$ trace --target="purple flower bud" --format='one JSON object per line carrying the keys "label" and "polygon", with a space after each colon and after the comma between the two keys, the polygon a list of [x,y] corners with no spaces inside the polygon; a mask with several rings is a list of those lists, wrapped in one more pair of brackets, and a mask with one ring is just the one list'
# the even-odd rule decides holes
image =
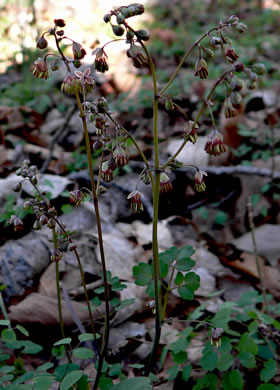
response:
{"label": "purple flower bud", "polygon": [[41,50],[45,49],[45,47],[46,49],[48,45],[48,41],[44,38],[44,35],[43,35],[38,39],[37,44],[37,48]]}

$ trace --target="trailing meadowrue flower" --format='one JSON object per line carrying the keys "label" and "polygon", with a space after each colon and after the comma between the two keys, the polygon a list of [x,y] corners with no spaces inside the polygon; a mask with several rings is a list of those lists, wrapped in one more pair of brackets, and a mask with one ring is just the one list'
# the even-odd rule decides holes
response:
{"label": "trailing meadowrue flower", "polygon": [[76,42],[73,42],[72,47],[73,56],[75,60],[79,60],[84,58],[86,54],[86,50],[82,47],[82,45]]}
{"label": "trailing meadowrue flower", "polygon": [[93,91],[94,87],[94,80],[90,75],[91,71],[90,68],[88,68],[83,72],[79,71],[75,71],[75,74],[76,76],[79,80],[80,84],[84,89],[86,93],[90,93]]}
{"label": "trailing meadowrue flower", "polygon": [[8,221],[9,224],[14,226],[14,231],[17,232],[23,230],[23,222],[20,218],[15,215],[13,215],[9,218],[11,219]]}
{"label": "trailing meadowrue flower", "polygon": [[201,170],[197,170],[194,176],[194,187],[197,192],[202,192],[206,190],[206,185],[204,180],[204,176],[208,176],[206,172]]}
{"label": "trailing meadowrue flower", "polygon": [[190,141],[194,144],[196,143],[198,137],[197,133],[195,129],[199,128],[198,124],[196,123],[194,127],[194,121],[190,121],[192,120],[188,121],[187,121],[184,126],[184,134],[183,132],[184,139]]}
{"label": "trailing meadowrue flower", "polygon": [[166,192],[170,192],[173,188],[172,184],[171,183],[170,179],[165,172],[161,172],[160,175],[160,193]]}
{"label": "trailing meadowrue flower", "polygon": [[137,190],[136,190],[132,192],[127,196],[127,199],[130,199],[131,203],[131,209],[133,213],[138,213],[143,211],[144,210],[142,202],[142,197],[143,195]]}
{"label": "trailing meadowrue flower", "polygon": [[96,70],[100,72],[104,73],[109,70],[109,67],[107,61],[106,62],[107,55],[103,49],[104,48],[95,48],[97,49],[93,50],[92,55],[96,54],[95,55],[95,59],[94,64]]}
{"label": "trailing meadowrue flower", "polygon": [[70,72],[68,72],[65,77],[61,86],[61,91],[66,93],[69,94],[73,94],[81,89],[81,85],[80,81],[74,73]]}
{"label": "trailing meadowrue flower", "polygon": [[196,62],[195,67],[195,71],[194,75],[197,76],[198,76],[202,79],[206,79],[208,75],[208,68],[207,63],[203,58],[199,58]]}
{"label": "trailing meadowrue flower", "polygon": [[209,154],[216,156],[221,154],[225,152],[226,151],[226,147],[223,141],[223,136],[218,130],[214,128],[209,135],[208,138],[207,142],[205,146],[205,151]]}
{"label": "trailing meadowrue flower", "polygon": [[128,157],[126,152],[119,144],[115,149],[113,153],[113,158],[115,162],[118,167],[122,167],[128,164]]}
{"label": "trailing meadowrue flower", "polygon": [[106,182],[111,182],[113,179],[113,170],[109,168],[109,161],[106,161],[102,163],[101,172],[101,178]]}
{"label": "trailing meadowrue flower", "polygon": [[32,74],[36,77],[40,79],[47,79],[49,76],[49,72],[46,60],[42,58],[38,58],[34,63],[32,67]]}
{"label": "trailing meadowrue flower", "polygon": [[150,66],[149,65],[148,60],[142,47],[132,44],[128,50],[127,51],[127,56],[132,59],[133,63],[133,65],[137,68],[141,68]]}
{"label": "trailing meadowrue flower", "polygon": [[51,256],[51,261],[54,262],[58,262],[62,259],[63,255],[63,253],[57,248],[53,250]]}
{"label": "trailing meadowrue flower", "polygon": [[217,347],[217,348],[221,345],[222,341],[221,340],[221,336],[224,332],[225,331],[221,328],[212,328],[211,331],[211,345],[213,345]]}
{"label": "trailing meadowrue flower", "polygon": [[231,118],[237,116],[237,111],[233,106],[230,97],[227,97],[224,102],[224,113],[226,118]]}
{"label": "trailing meadowrue flower", "polygon": [[233,47],[231,47],[226,49],[225,49],[224,53],[226,58],[230,63],[234,63],[239,57],[235,51]]}
{"label": "trailing meadowrue flower", "polygon": [[85,198],[85,194],[80,190],[74,190],[69,193],[69,199],[70,203],[74,205],[75,206],[79,206],[81,203]]}

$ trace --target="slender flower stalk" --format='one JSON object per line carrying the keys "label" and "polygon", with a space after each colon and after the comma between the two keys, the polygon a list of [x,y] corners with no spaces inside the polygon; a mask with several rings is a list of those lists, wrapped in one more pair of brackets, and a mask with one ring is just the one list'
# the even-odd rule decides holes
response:
{"label": "slender flower stalk", "polygon": [[101,345],[97,371],[95,382],[93,389],[96,390],[98,386],[99,379],[101,374],[102,367],[109,340],[110,321],[109,314],[110,316],[109,307],[109,287],[107,279],[107,270],[106,266],[102,232],[101,221],[99,209],[98,199],[95,182],[94,173],[92,165],[90,142],[86,119],[85,115],[78,92],[75,92],[76,99],[83,125],[85,137],[86,145],[86,149],[88,160],[88,165],[90,173],[91,184],[92,188],[92,194],[96,217],[97,228],[98,232],[99,249],[100,253],[102,270],[104,284],[105,306],[105,320],[102,341]]}

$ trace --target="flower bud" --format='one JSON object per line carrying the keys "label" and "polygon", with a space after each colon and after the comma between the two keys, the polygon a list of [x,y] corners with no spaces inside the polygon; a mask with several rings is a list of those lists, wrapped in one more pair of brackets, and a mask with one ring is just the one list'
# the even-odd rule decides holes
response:
{"label": "flower bud", "polygon": [[121,36],[123,35],[125,31],[124,28],[118,25],[112,25],[112,29],[113,33],[117,36]]}
{"label": "flower bud", "polygon": [[151,181],[150,182],[150,177],[148,172],[146,169],[145,171],[141,177],[141,179],[145,185],[149,185]]}
{"label": "flower bud", "polygon": [[55,26],[62,28],[66,26],[66,22],[62,19],[54,19],[54,22]]}
{"label": "flower bud", "polygon": [[32,202],[29,200],[28,200],[24,202],[23,206],[25,210],[29,210],[31,206],[32,207],[33,206]]}
{"label": "flower bud", "polygon": [[13,186],[13,190],[14,192],[18,192],[21,191],[22,187],[22,185],[20,181],[19,183],[17,183]]}
{"label": "flower bud", "polygon": [[106,23],[110,22],[111,18],[111,14],[105,14],[103,18],[104,22]]}
{"label": "flower bud", "polygon": [[227,21],[227,23],[228,23],[232,26],[234,27],[237,26],[238,22],[239,24],[239,19],[236,15],[232,15]]}
{"label": "flower bud", "polygon": [[256,64],[255,63],[252,67],[252,69],[257,75],[261,75],[265,73],[266,72],[266,68],[265,68],[264,64],[260,63]]}
{"label": "flower bud", "polygon": [[62,37],[64,34],[64,30],[60,30],[55,33],[60,37]]}
{"label": "flower bud", "polygon": [[232,40],[228,37],[223,37],[223,39],[224,43],[230,45],[228,46],[232,46]]}
{"label": "flower bud", "polygon": [[119,13],[116,18],[118,24],[120,24],[124,23],[125,19],[125,17],[121,14]]}
{"label": "flower bud", "polygon": [[237,31],[241,33],[243,33],[247,30],[247,26],[246,25],[242,23],[238,23],[236,27]]}
{"label": "flower bud", "polygon": [[121,7],[120,10],[121,14],[126,18],[127,18],[143,14],[144,12],[144,6],[142,5],[143,4],[137,3],[130,4],[132,5]]}
{"label": "flower bud", "polygon": [[249,90],[253,90],[257,88],[257,82],[252,80],[249,80],[247,84],[247,87]]}
{"label": "flower bud", "polygon": [[75,60],[79,60],[84,58],[86,54],[86,52],[84,48],[77,42],[73,42],[72,46],[72,50],[73,54]]}
{"label": "flower bud", "polygon": [[150,34],[147,30],[143,29],[142,29],[135,31],[135,33],[136,37],[140,40],[145,41],[149,40],[150,36]]}
{"label": "flower bud", "polygon": [[235,71],[240,72],[244,71],[245,67],[243,63],[238,63],[234,65]]}
{"label": "flower bud", "polygon": [[250,72],[249,75],[249,79],[252,81],[257,81],[258,79],[258,77],[256,73],[254,72]]}
{"label": "flower bud", "polygon": [[52,218],[51,217],[48,221],[47,226],[48,228],[53,229],[56,225],[56,223],[54,219]]}
{"label": "flower bud", "polygon": [[206,60],[210,60],[214,57],[214,53],[211,49],[207,48],[202,48],[204,57]]}
{"label": "flower bud", "polygon": [[41,215],[40,220],[39,220],[42,225],[46,225],[48,222],[48,217],[45,215]]}
{"label": "flower bud", "polygon": [[74,60],[73,63],[74,67],[78,69],[79,68],[81,67],[82,63],[80,60]]}
{"label": "flower bud", "polygon": [[57,59],[55,60],[51,63],[51,70],[53,71],[57,71],[59,68],[59,60]]}
{"label": "flower bud", "polygon": [[37,44],[37,48],[41,50],[45,49],[46,47],[47,49],[48,43],[48,42],[44,37],[43,35],[38,39]]}
{"label": "flower bud", "polygon": [[69,196],[69,200],[72,205],[76,206],[76,207],[80,205],[81,203],[85,198],[85,194],[80,190],[74,190],[70,192]]}
{"label": "flower bud", "polygon": [[220,45],[221,45],[221,38],[216,36],[210,36],[210,41],[209,41],[211,46],[214,48]]}
{"label": "flower bud", "polygon": [[42,227],[42,223],[38,220],[36,220],[33,225],[33,229],[36,230],[40,230]]}
{"label": "flower bud", "polygon": [[33,185],[35,185],[39,182],[38,181],[36,176],[32,176],[30,180]]}
{"label": "flower bud", "polygon": [[70,243],[68,247],[69,252],[70,251],[75,251],[73,250],[77,249],[77,245],[75,245],[72,243]]}
{"label": "flower bud", "polygon": [[21,176],[22,172],[22,169],[20,168],[19,167],[16,171],[16,175],[19,176]]}
{"label": "flower bud", "polygon": [[165,107],[167,111],[172,110],[174,109],[174,105],[171,99],[167,98],[165,101]]}
{"label": "flower bud", "polygon": [[108,112],[109,109],[107,101],[104,97],[101,97],[96,100],[96,104],[98,112],[99,113],[104,113]]}
{"label": "flower bud", "polygon": [[51,261],[54,262],[58,262],[62,259],[63,255],[63,253],[57,248],[53,250],[51,256]]}
{"label": "flower bud", "polygon": [[234,91],[238,92],[243,89],[244,85],[244,83],[241,79],[237,78],[233,78],[231,81],[230,86],[233,92]]}
{"label": "flower bud", "polygon": [[242,97],[238,92],[232,91],[230,95],[230,97],[233,107],[238,109],[242,107]]}
{"label": "flower bud", "polygon": [[96,151],[102,149],[102,148],[104,145],[102,141],[101,140],[97,140],[93,145],[93,150]]}

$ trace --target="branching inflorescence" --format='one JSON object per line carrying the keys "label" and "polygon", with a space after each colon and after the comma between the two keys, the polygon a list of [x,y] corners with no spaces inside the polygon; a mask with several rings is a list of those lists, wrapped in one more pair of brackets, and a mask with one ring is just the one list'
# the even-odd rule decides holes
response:
{"label": "branching inflorescence", "polygon": [[[247,66],[240,62],[231,40],[226,34],[235,30],[241,33],[246,32],[246,25],[240,22],[238,17],[232,16],[208,31],[193,44],[183,57],[177,68],[163,88],[159,90],[153,61],[145,43],[149,38],[149,32],[143,29],[136,30],[127,22],[130,18],[144,13],[144,5],[137,3],[127,6],[123,6],[111,11],[104,16],[104,22],[110,24],[113,32],[118,38],[95,49],[92,53],[95,57],[93,66],[96,71],[104,73],[109,70],[107,47],[109,43],[124,40],[128,46],[126,54],[136,68],[148,68],[152,76],[154,97],[153,106],[153,124],[154,152],[153,161],[148,161],[133,135],[115,120],[104,96],[89,100],[85,97],[94,91],[95,83],[90,66],[83,71],[78,70],[87,52],[82,46],[64,34],[65,20],[55,18],[53,27],[42,34],[37,43],[38,49],[45,50],[48,45],[47,37],[52,37],[55,41],[58,53],[49,53],[35,61],[32,70],[34,77],[47,79],[52,71],[56,71],[63,63],[66,69],[66,74],[61,86],[62,92],[75,95],[84,130],[91,182],[91,194],[95,208],[103,275],[106,309],[102,342],[99,348],[99,360],[94,388],[97,388],[109,340],[109,289],[103,245],[102,230],[99,213],[98,198],[102,192],[101,179],[107,183],[113,181],[115,169],[128,164],[127,139],[130,138],[143,160],[144,166],[134,189],[128,196],[133,214],[143,211],[142,195],[138,188],[140,183],[153,186],[153,254],[152,258],[154,290],[155,337],[150,359],[145,368],[146,376],[153,369],[160,339],[161,327],[164,320],[169,286],[163,298],[160,277],[157,228],[158,220],[159,194],[172,190],[170,172],[183,166],[176,158],[188,142],[196,144],[198,123],[205,109],[209,109],[212,120],[212,125],[205,147],[207,153],[216,156],[226,151],[223,136],[217,128],[212,111],[214,93],[218,85],[225,84],[226,94],[224,105],[225,118],[235,117],[243,103],[240,92],[246,85],[236,74],[243,73],[247,78],[247,89],[256,89],[258,76],[264,73],[266,68],[261,64]],[[176,77],[189,55],[196,51],[197,57],[194,67],[194,78],[207,79],[209,72],[208,63],[215,55],[213,49],[219,49],[228,67],[214,83],[195,117],[190,119],[182,108],[165,93]],[[158,119],[158,103],[161,98],[165,102],[166,110],[175,110],[184,115],[186,122],[182,130],[183,136],[182,143],[178,149],[163,165],[159,164]],[[34,228],[40,227],[44,224],[50,225],[54,228],[59,223],[50,205],[41,200],[31,204],[37,217]],[[199,192],[206,190],[205,178],[207,174],[198,167],[190,165],[194,170],[194,189]],[[81,188],[70,193],[70,202],[77,206],[86,198]],[[92,165],[92,151],[101,150],[100,162],[96,182]],[[60,45],[65,42],[71,41],[73,57],[70,59],[63,54]],[[97,140],[91,145],[88,132],[88,122],[95,127]],[[59,261],[61,257],[60,249],[56,246],[52,255],[52,260]],[[29,180],[34,180],[29,175],[33,168],[27,165],[19,173],[22,177],[26,169]],[[218,345],[222,331],[212,333],[213,342]],[[107,131],[110,122],[114,125],[115,135]],[[15,218],[10,221],[17,229],[21,224]],[[195,279],[194,289],[198,288],[198,276],[188,275]],[[176,267],[176,263],[174,259],[172,276]],[[208,40],[208,48],[202,43]]]}

